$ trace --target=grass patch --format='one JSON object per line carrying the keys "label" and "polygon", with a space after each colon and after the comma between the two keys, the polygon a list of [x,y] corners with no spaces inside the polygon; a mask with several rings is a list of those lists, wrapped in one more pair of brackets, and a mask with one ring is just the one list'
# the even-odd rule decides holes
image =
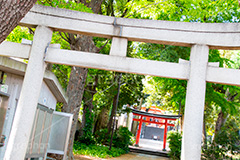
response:
{"label": "grass patch", "polygon": [[102,145],[95,144],[91,145],[87,145],[79,142],[75,142],[73,148],[73,153],[76,155],[86,155],[99,158],[106,158],[117,157],[121,155],[127,153],[123,149],[112,147],[111,151],[109,151],[109,147]]}

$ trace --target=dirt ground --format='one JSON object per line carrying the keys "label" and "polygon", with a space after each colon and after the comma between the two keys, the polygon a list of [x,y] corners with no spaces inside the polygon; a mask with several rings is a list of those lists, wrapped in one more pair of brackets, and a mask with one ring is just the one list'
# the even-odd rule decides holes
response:
{"label": "dirt ground", "polygon": [[78,155],[74,156],[75,160],[169,160],[169,158],[162,157],[150,155],[135,153],[127,153],[129,154],[125,154],[119,157],[114,158],[110,158],[104,159],[91,157],[83,155]]}

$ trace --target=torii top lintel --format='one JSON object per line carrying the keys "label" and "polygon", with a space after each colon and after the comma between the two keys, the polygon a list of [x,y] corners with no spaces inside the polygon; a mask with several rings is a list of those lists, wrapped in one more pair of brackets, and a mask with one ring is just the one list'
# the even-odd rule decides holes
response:
{"label": "torii top lintel", "polygon": [[35,27],[41,25],[60,31],[72,33],[76,33],[99,37],[103,37],[107,38],[118,37],[126,38],[130,41],[136,41],[153,43],[157,43],[181,46],[191,46],[194,44],[203,44],[215,49],[240,49],[240,23],[203,23],[183,22],[179,22],[155,20],[132,19],[124,18],[116,18],[112,17],[69,10],[57,8],[35,5],[21,21],[19,25]]}
{"label": "torii top lintel", "polygon": [[170,115],[156,114],[147,112],[141,111],[135,109],[131,109],[133,114],[138,115],[140,115],[144,117],[144,116],[148,117],[157,118],[167,119],[174,120],[178,119],[178,118],[182,116],[180,115]]}

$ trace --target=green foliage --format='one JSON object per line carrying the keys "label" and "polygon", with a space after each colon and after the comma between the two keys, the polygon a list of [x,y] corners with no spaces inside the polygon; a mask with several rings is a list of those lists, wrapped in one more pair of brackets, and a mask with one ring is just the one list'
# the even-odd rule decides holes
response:
{"label": "green foliage", "polygon": [[126,6],[129,1],[130,0],[119,0],[115,1],[103,1],[102,8],[102,14],[105,15],[117,17],[125,17],[128,10],[128,8]]}
{"label": "green foliage", "polygon": [[176,132],[169,132],[168,134],[169,146],[170,150],[169,155],[172,160],[180,160],[181,152],[181,143],[182,137],[180,133]]}
{"label": "green foliage", "polygon": [[79,142],[75,142],[73,148],[73,153],[75,154],[82,155],[86,155],[94,157],[102,158],[106,158],[117,157],[121,155],[126,153],[123,149],[119,148],[112,147],[111,151],[109,151],[109,147],[102,145],[87,145]]}
{"label": "green foliage", "polygon": [[127,152],[129,151],[129,147],[128,147],[131,143],[131,136],[133,136],[131,132],[129,131],[127,127],[123,127],[121,125],[115,133],[113,139],[113,146],[117,148],[120,148]]}
{"label": "green foliage", "polygon": [[106,128],[104,129],[102,129],[96,132],[95,134],[96,142],[100,144],[106,144],[104,143],[109,142],[111,137],[110,136],[108,133],[108,129]]}
{"label": "green foliage", "polygon": [[208,146],[203,147],[203,155],[202,159],[210,160],[227,159],[231,159],[232,156],[240,154],[240,142],[239,127],[237,123],[240,123],[234,117],[230,117],[232,118],[225,124],[217,135],[215,135],[215,139],[213,142],[209,141],[207,145]]}
{"label": "green foliage", "polygon": [[134,135],[132,134],[130,141],[129,145],[130,144],[132,147],[135,143],[136,145],[136,139]]}
{"label": "green foliage", "polygon": [[23,38],[29,40],[33,40],[33,35],[29,33],[29,29],[25,27],[23,27],[17,26],[8,36],[6,39],[8,41],[19,43],[21,43],[21,42]]}
{"label": "green foliage", "polygon": [[91,9],[87,7],[82,3],[77,3],[73,1],[70,0],[66,2],[66,0],[38,0],[37,3],[43,5],[48,6],[61,8],[66,9],[74,10],[84,12],[93,13]]}
{"label": "green foliage", "polygon": [[87,145],[92,145],[96,143],[95,140],[95,139],[92,133],[93,123],[93,114],[91,113],[90,112],[88,108],[86,110],[86,115],[85,113],[86,119],[84,120],[86,120],[84,129],[83,130],[83,137],[82,135],[79,139],[79,142],[83,143]]}
{"label": "green foliage", "polygon": [[122,74],[121,85],[122,83],[121,87],[119,99],[119,106],[122,107],[122,106],[127,104],[132,105],[136,103],[138,98],[139,99],[144,96],[142,92],[143,88],[142,78],[143,80],[144,76],[135,74]]}
{"label": "green foliage", "polygon": [[[128,146],[133,144],[135,140],[132,133],[129,131],[127,127],[123,127],[121,126],[117,129],[118,130],[114,132],[113,139],[112,143],[115,148],[120,148],[124,150],[126,152],[130,151],[129,150]],[[111,137],[108,133],[107,135],[108,130],[106,129],[101,129],[100,131],[96,132],[96,141],[101,144],[109,144],[110,142]]]}
{"label": "green foliage", "polygon": [[130,9],[126,17],[137,18],[148,19],[163,20],[174,21],[197,22],[218,22],[216,23],[223,22],[239,22],[239,14],[240,14],[238,5],[238,1],[232,0],[217,0],[219,1],[211,0],[176,0],[166,0],[162,1],[156,0],[136,0],[128,2],[127,6]]}

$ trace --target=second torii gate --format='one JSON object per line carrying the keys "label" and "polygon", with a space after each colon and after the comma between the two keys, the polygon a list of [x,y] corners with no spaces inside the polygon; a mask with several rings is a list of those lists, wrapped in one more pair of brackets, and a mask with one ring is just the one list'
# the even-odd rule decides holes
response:
{"label": "second torii gate", "polygon": [[[168,126],[176,126],[173,124],[169,123],[169,121],[174,121],[180,117],[182,116],[180,115],[169,115],[155,114],[141,111],[133,109],[132,110],[133,115],[138,116],[139,116],[139,119],[133,118],[133,121],[137,121],[139,122],[138,133],[137,131],[136,141],[136,145],[139,145],[139,141],[141,132],[142,124],[143,122],[148,123],[159,124],[164,125],[164,129],[163,146],[163,151],[167,150],[166,149],[167,132]],[[150,120],[145,120],[144,117],[153,118],[153,121],[149,121]],[[158,121],[154,121],[155,120],[159,119],[157,120],[162,119],[166,120],[165,121],[164,123]]]}

